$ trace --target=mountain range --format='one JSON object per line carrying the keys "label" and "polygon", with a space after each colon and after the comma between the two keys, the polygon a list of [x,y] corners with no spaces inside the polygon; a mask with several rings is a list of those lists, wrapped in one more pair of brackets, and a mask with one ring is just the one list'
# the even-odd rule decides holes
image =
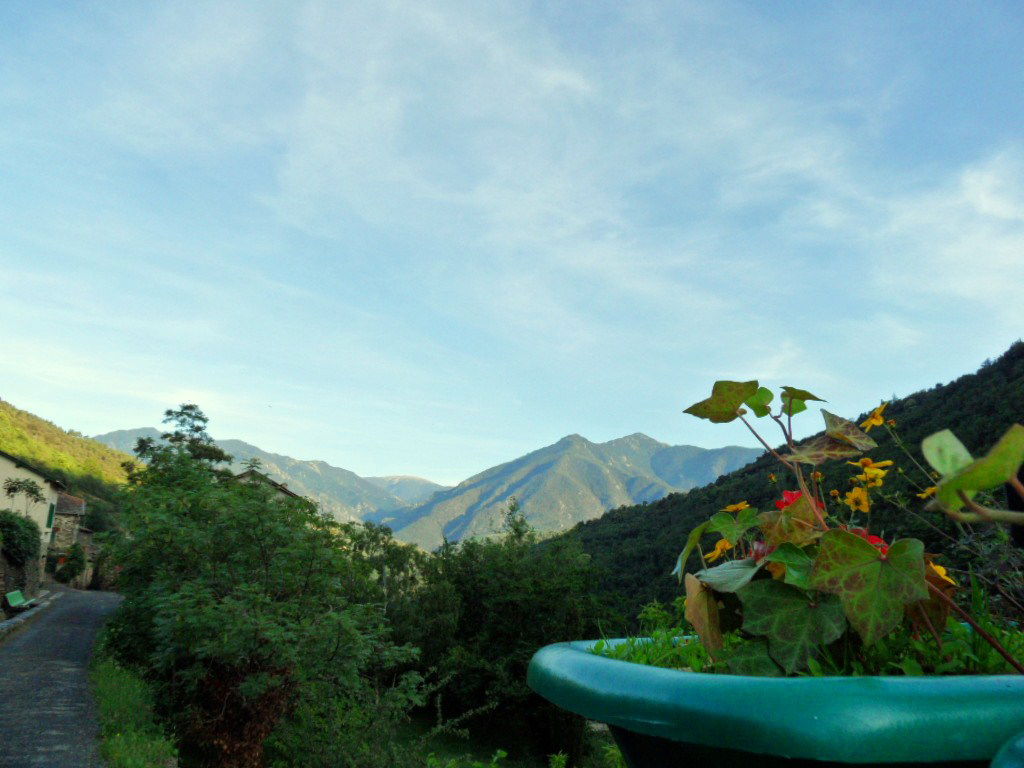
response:
{"label": "mountain range", "polygon": [[[516,496],[528,521],[541,532],[555,532],[600,516],[607,510],[624,505],[646,503],[705,484],[752,461],[762,452],[758,449],[733,446],[716,449],[669,445],[639,433],[603,443],[594,443],[578,435],[569,435],[553,444],[484,471],[451,488],[412,476],[364,477],[322,461],[303,460],[268,452],[241,440],[216,440],[217,444],[233,457],[232,469],[241,471],[246,460],[259,459],[262,471],[300,495],[308,496],[339,521],[367,521],[390,526],[398,538],[432,550],[446,540],[496,533],[500,529],[509,497]],[[116,430],[93,439],[122,452],[130,453],[139,437],[160,437],[157,429]]]}

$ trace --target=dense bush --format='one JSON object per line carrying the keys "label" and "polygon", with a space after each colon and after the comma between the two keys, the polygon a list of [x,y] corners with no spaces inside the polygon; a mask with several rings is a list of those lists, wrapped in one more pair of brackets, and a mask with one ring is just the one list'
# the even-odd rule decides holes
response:
{"label": "dense bush", "polygon": [[[264,742],[277,730],[271,746],[276,759],[286,751],[289,765],[359,766],[358,758],[342,754],[315,755],[315,749],[365,717],[366,706],[387,699],[390,706],[373,710],[378,715],[396,716],[418,702],[418,678],[413,672],[394,679],[395,666],[410,663],[414,651],[391,644],[381,608],[362,599],[372,587],[360,566],[339,545],[338,529],[305,501],[279,498],[264,484],[235,481],[214,466],[225,458],[204,432],[205,418],[193,405],[167,415],[178,427],[168,444],[142,444],[140,454],[149,464],[132,473],[123,507],[129,536],[116,551],[124,602],[109,630],[108,645],[122,659],[146,667],[164,711],[199,762],[221,766],[256,766],[264,764]],[[378,721],[371,725],[386,733],[388,724]]]}
{"label": "dense bush", "polygon": [[9,510],[0,510],[0,546],[5,557],[12,564],[22,566],[39,557],[41,533],[38,524],[29,518]]}
{"label": "dense bush", "polygon": [[567,540],[540,543],[512,502],[506,521],[506,529],[501,538],[446,544],[425,565],[425,583],[418,596],[418,620],[397,630],[422,649],[423,664],[451,678],[445,692],[453,717],[468,709],[491,708],[483,718],[469,724],[477,729],[488,728],[506,744],[542,755],[565,751],[571,765],[578,765],[584,752],[584,721],[551,706],[526,686],[526,670],[533,653],[544,644],[596,635],[601,612],[592,594],[594,577],[589,558],[575,542]]}
{"label": "dense bush", "polygon": [[84,550],[80,543],[75,542],[69,549],[62,564],[59,560],[54,572],[54,578],[60,582],[66,584],[71,582],[85,571],[86,567],[86,559]]}

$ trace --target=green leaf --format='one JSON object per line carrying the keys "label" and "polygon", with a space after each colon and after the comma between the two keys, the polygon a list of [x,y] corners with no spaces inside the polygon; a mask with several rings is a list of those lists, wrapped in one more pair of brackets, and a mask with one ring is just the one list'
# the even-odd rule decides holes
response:
{"label": "green leaf", "polygon": [[719,622],[718,605],[714,594],[696,577],[692,573],[685,576],[686,596],[685,619],[690,622],[707,651],[714,657],[722,648],[724,644]]}
{"label": "green leaf", "polygon": [[781,397],[783,400],[790,399],[795,399],[803,401],[813,401],[826,402],[824,399],[820,398],[806,390],[783,385]]}
{"label": "green leaf", "polygon": [[677,577],[682,583],[686,563],[692,552],[707,529],[710,525],[710,521],[706,521],[692,530],[688,536],[687,541],[683,550],[677,559],[676,565],[671,574]]}
{"label": "green leaf", "polygon": [[868,646],[899,626],[903,618],[905,605],[928,597],[925,575],[924,548],[921,541],[914,539],[901,539],[892,544],[885,555],[861,537],[840,529],[833,529],[824,534],[811,576],[811,587],[839,595],[848,620]]}
{"label": "green leaf", "polygon": [[761,580],[751,583],[737,594],[743,606],[743,630],[755,635],[767,635],[771,657],[789,674],[805,668],[809,657],[819,648],[838,639],[846,628],[842,604],[836,595],[812,593],[772,580]]}
{"label": "green leaf", "polygon": [[780,397],[783,404],[783,413],[791,416],[807,410],[806,401],[811,400],[824,402],[824,400],[805,390],[783,385]]}
{"label": "green leaf", "polygon": [[969,465],[973,460],[971,454],[957,437],[950,430],[946,429],[928,436],[922,442],[921,447],[923,456],[931,467],[943,476],[951,475]]}
{"label": "green leaf", "polygon": [[712,589],[719,592],[735,592],[750,582],[760,569],[762,564],[756,563],[753,558],[729,561],[717,566],[697,572],[695,577]]}
{"label": "green leaf", "polygon": [[877,447],[877,443],[866,433],[859,428],[856,424],[825,410],[821,409],[826,428],[825,432],[827,436],[846,444],[860,451],[866,451]]}
{"label": "green leaf", "polygon": [[758,390],[758,381],[739,382],[722,380],[714,383],[711,397],[688,407],[684,412],[717,423],[725,423],[733,421],[737,416],[737,412],[744,401],[756,394]]}
{"label": "green leaf", "polygon": [[730,652],[727,661],[730,672],[735,675],[745,675],[761,677],[777,677],[782,676],[781,670],[769,654],[767,642],[761,639],[753,639],[744,642]]}
{"label": "green leaf", "polygon": [[959,490],[970,496],[974,492],[995,488],[1006,482],[1016,474],[1024,460],[1024,426],[1014,423],[985,456],[976,460],[949,476],[943,478],[938,484],[935,498],[930,506],[942,506],[955,512],[965,505],[958,494]]}
{"label": "green leaf", "polygon": [[712,516],[708,530],[718,533],[734,545],[740,540],[747,530],[759,525],[758,511],[749,507],[737,513],[735,517],[727,512],[721,511]]}
{"label": "green leaf", "polygon": [[807,410],[806,402],[804,400],[794,399],[787,399],[783,396],[782,400],[783,404],[783,414],[791,416],[795,415]]}
{"label": "green leaf", "polygon": [[767,387],[759,387],[756,393],[743,402],[751,409],[758,418],[764,417],[770,413],[769,405],[773,399],[773,394]]}
{"label": "green leaf", "polygon": [[789,542],[784,542],[764,558],[766,561],[780,563],[786,566],[786,571],[784,579],[785,583],[804,589],[810,589],[810,577],[814,559],[803,549]]}
{"label": "green leaf", "polygon": [[845,442],[831,437],[826,434],[822,434],[796,446],[790,454],[784,456],[787,460],[814,465],[819,465],[827,461],[848,458],[859,455],[862,451]]}

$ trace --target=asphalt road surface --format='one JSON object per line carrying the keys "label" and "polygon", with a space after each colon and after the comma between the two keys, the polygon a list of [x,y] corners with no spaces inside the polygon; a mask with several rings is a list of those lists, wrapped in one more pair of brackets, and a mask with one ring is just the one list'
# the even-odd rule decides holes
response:
{"label": "asphalt road surface", "polygon": [[0,641],[0,768],[98,768],[102,765],[97,752],[98,720],[88,681],[88,666],[96,634],[109,614],[116,608],[121,598],[112,593],[69,590],[25,626]]}

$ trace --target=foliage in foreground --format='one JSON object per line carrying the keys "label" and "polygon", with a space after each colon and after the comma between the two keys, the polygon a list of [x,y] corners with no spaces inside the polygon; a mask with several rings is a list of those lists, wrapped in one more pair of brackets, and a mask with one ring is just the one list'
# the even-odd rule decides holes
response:
{"label": "foliage in foreground", "polygon": [[156,722],[151,689],[141,677],[116,663],[101,652],[93,663],[90,675],[99,714],[101,734],[101,754],[110,768],[164,768],[177,757],[177,751]]}
{"label": "foliage in foreground", "polygon": [[[685,615],[709,655],[736,674],[789,675],[825,669],[840,674],[855,670],[873,656],[887,663],[910,642],[929,637],[935,650],[942,653],[960,619],[1003,660],[999,671],[1024,672],[1024,664],[1000,639],[957,603],[958,584],[918,538],[887,540],[870,529],[872,508],[895,465],[893,458],[873,459],[862,455],[879,446],[868,433],[874,427],[894,428],[884,415],[888,403],[881,403],[860,426],[822,409],[826,432],[798,444],[793,440],[792,417],[820,398],[800,388],[782,387],[778,413],[772,413],[773,392],[755,382],[717,381],[710,397],[686,409],[688,413],[720,424],[740,419],[792,477],[799,490],[784,492],[772,509],[760,512],[744,500],[731,503],[692,530],[675,569],[686,586]],[[922,476],[918,498],[961,523],[1024,522],[1024,513],[983,505],[979,495],[1010,484],[1012,493],[1024,502],[1024,486],[1017,477],[1024,460],[1024,426],[1014,423],[983,458],[975,459],[948,429],[925,438],[921,449],[930,471],[907,454]],[[850,490],[825,492],[820,464],[841,458],[857,469]],[[787,443],[781,452],[771,448],[746,417],[752,411],[754,417],[775,421]],[[712,551],[701,550],[701,538],[714,531],[719,537]],[[689,557],[696,551],[703,567],[694,573],[684,573]],[[1021,633],[1017,628],[998,627],[1015,644]],[[738,644],[727,649],[725,634],[740,631]],[[973,672],[937,663],[929,671]]]}
{"label": "foliage in foreground", "polygon": [[[599,593],[624,617],[636,617],[643,606],[653,601],[669,603],[678,595],[678,584],[668,573],[689,531],[707,519],[710,514],[742,499],[760,510],[771,509],[781,494],[779,484],[771,481],[777,462],[767,451],[763,457],[707,486],[647,504],[620,508],[579,526],[562,536],[578,540],[592,557],[600,575]],[[877,459],[892,458],[905,446],[916,462],[925,463],[919,447],[926,436],[948,427],[973,454],[985,453],[1009,424],[1020,420],[1024,410],[1024,342],[1018,342],[996,361],[987,361],[977,372],[966,374],[951,382],[891,400],[884,417],[896,421],[898,436],[883,428],[871,432],[879,446],[871,456]],[[871,513],[873,532],[891,540],[906,537],[920,539],[928,552],[942,551],[948,556],[947,565],[991,579],[1019,567],[1020,557],[1009,544],[1005,529],[994,526],[960,527],[940,514],[919,514],[924,504],[913,495],[923,490],[912,483],[910,460],[886,477],[884,493],[911,502],[906,509],[894,503],[874,504]],[[853,474],[843,458],[817,466],[824,476],[825,489],[850,490],[847,478]],[[993,597],[993,608],[1006,613],[1014,608],[998,591]],[[637,631],[633,621],[609,630],[613,635]],[[1018,602],[1024,601],[1024,590],[1018,595],[1007,589]],[[994,494],[1001,504],[1001,493]]]}

